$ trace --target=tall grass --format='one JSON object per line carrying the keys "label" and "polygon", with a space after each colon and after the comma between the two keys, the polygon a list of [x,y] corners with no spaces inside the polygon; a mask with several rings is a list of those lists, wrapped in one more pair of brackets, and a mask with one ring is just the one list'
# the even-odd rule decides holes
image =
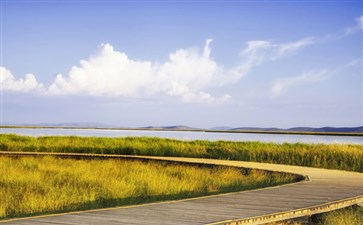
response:
{"label": "tall grass", "polygon": [[177,199],[233,191],[244,190],[281,184],[294,181],[298,178],[292,174],[270,173],[254,170],[244,170],[228,167],[200,167],[182,164],[173,164],[165,162],[151,162],[120,160],[86,160],[62,159],[49,157],[27,157],[14,158],[8,157],[0,157],[0,219],[21,216],[34,215],[53,212],[62,212],[141,203],[171,199]]}
{"label": "tall grass", "polygon": [[255,142],[207,141],[182,141],[171,139],[167,139],[144,137],[110,138],[100,137],[81,137],[71,136],[65,137],[57,136],[37,137],[39,138],[22,136],[4,134],[0,136],[0,150],[5,151],[27,151],[60,152],[95,153],[110,154],[145,155],[170,156],[198,157],[262,162],[305,166],[322,168],[346,170],[363,172],[363,145],[341,144],[309,144],[297,143],[293,144],[289,143],[280,144]]}
{"label": "tall grass", "polygon": [[362,225],[363,223],[363,207],[349,207],[347,208],[338,210],[326,213],[319,215],[316,222],[314,222],[318,225]]}
{"label": "tall grass", "polygon": [[[345,208],[341,209],[320,214],[313,215],[310,219],[309,224],[312,225],[362,225],[363,223],[363,207],[355,206]],[[298,220],[287,220],[285,221],[281,221],[264,224],[265,225],[302,225],[307,224],[307,223],[296,221]]]}

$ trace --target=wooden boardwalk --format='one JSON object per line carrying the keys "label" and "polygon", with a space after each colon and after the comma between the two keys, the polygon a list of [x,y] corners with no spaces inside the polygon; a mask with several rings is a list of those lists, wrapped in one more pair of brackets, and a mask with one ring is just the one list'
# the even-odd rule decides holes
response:
{"label": "wooden boardwalk", "polygon": [[[248,224],[262,224],[268,222],[300,217],[333,210],[363,202],[363,173],[341,171],[283,165],[235,161],[204,159],[168,157],[107,156],[106,157],[118,157],[152,159],[196,163],[224,165],[294,173],[308,176],[308,180],[302,182],[280,186],[249,191],[245,191],[190,199],[123,207],[43,216],[28,218],[0,221],[3,225],[41,225],[45,224],[60,225],[107,225],[126,224],[130,225],[143,224]],[[75,156],[79,154],[68,154]]]}

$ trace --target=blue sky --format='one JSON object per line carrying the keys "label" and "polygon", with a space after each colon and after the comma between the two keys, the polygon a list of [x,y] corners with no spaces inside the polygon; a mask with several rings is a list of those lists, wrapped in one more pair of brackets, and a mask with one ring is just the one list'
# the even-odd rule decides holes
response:
{"label": "blue sky", "polygon": [[362,44],[363,20],[363,1],[276,1],[272,2],[260,1],[96,1],[19,1],[1,0],[1,31],[2,123],[43,123],[94,122],[127,127],[175,125],[180,124],[198,127],[231,126],[286,127],[303,126],[359,126],[363,124],[363,48]]}

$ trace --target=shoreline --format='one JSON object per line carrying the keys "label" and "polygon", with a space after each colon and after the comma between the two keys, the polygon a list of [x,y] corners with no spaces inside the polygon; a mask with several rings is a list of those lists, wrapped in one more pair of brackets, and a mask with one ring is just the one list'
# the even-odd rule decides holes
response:
{"label": "shoreline", "polygon": [[118,130],[123,131],[121,130],[129,131],[127,130],[134,131],[175,131],[194,132],[217,133],[236,133],[259,134],[267,134],[300,135],[306,135],[329,136],[354,136],[352,137],[359,136],[363,136],[363,132],[314,132],[292,131],[286,131],[282,130],[276,131],[251,130],[225,130],[203,129],[177,129],[169,128],[171,129],[165,128],[127,128],[119,127],[121,128],[115,127],[116,128],[108,127],[85,127],[63,126],[15,126],[0,126],[0,129],[4,128],[19,129],[69,129],[92,130]]}

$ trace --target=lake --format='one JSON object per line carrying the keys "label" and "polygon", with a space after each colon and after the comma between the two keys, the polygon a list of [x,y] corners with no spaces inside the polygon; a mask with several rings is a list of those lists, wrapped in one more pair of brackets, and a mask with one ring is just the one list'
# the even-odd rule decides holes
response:
{"label": "lake", "polygon": [[69,129],[47,128],[39,128],[35,129],[31,128],[1,128],[0,133],[7,133],[32,136],[48,136],[52,135],[67,136],[71,135],[82,136],[116,137],[128,137],[132,136],[143,137],[151,137],[170,138],[182,140],[206,140],[215,141],[219,140],[232,141],[257,141],[264,142],[285,143],[283,142],[292,143],[300,142],[305,143],[326,143],[324,144],[337,143],[363,144],[363,137],[351,136],[335,136],[313,135],[298,135],[276,134],[262,134],[240,133],[220,133],[204,132],[182,131],[160,131],[138,130],[118,130],[96,129]]}

